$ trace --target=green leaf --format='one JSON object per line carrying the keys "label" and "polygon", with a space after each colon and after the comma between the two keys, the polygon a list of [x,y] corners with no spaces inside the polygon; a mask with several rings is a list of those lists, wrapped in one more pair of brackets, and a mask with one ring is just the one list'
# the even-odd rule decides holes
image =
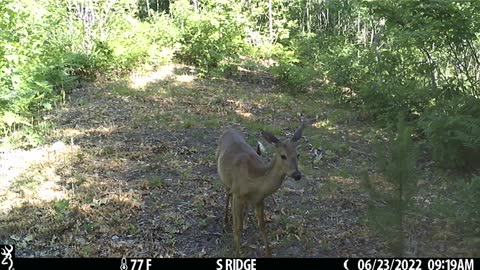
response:
{"label": "green leaf", "polygon": [[52,108],[52,104],[48,102],[42,104],[43,108],[48,109],[46,110],[51,110]]}
{"label": "green leaf", "polygon": [[27,119],[19,115],[9,111],[8,111],[4,113],[4,114],[0,119],[0,123],[4,123],[8,125],[7,126],[11,127],[14,123],[25,124],[23,125],[31,126]]}

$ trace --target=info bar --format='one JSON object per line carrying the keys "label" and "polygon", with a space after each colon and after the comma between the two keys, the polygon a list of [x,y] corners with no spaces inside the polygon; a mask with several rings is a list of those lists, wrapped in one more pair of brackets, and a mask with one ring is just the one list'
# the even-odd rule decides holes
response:
{"label": "info bar", "polygon": [[[156,269],[181,269],[185,268],[189,269],[228,270],[272,270],[286,267],[289,269],[304,269],[355,270],[475,270],[479,269],[480,262],[480,258],[240,258],[121,258],[17,258],[12,261],[12,265],[15,270],[32,269],[50,269],[59,267],[64,268],[73,266],[85,269],[153,270]],[[1,264],[0,269],[9,269],[3,267]]]}

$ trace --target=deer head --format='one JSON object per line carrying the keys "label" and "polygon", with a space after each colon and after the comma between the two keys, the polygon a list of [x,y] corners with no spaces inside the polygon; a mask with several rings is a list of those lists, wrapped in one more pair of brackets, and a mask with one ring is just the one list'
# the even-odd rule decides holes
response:
{"label": "deer head", "polygon": [[297,161],[299,156],[297,152],[297,142],[302,136],[304,125],[302,124],[296,131],[293,136],[289,141],[283,142],[271,133],[266,131],[262,131],[262,135],[266,141],[275,146],[276,156],[276,160],[281,166],[279,167],[283,168],[285,174],[296,180],[300,180],[302,176],[301,172],[298,169]]}

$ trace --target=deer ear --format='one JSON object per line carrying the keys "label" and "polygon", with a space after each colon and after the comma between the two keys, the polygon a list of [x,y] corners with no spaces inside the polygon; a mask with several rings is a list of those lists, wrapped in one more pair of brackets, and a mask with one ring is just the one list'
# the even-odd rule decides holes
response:
{"label": "deer ear", "polygon": [[265,131],[261,131],[262,135],[266,141],[272,144],[276,144],[280,142],[278,138],[276,138],[272,133]]}
{"label": "deer ear", "polygon": [[301,125],[296,131],[291,139],[292,142],[297,142],[302,136],[303,130],[305,125],[304,124],[303,122]]}
{"label": "deer ear", "polygon": [[256,150],[256,151],[258,155],[262,155],[265,151],[265,149],[262,143],[258,141],[257,143]]}

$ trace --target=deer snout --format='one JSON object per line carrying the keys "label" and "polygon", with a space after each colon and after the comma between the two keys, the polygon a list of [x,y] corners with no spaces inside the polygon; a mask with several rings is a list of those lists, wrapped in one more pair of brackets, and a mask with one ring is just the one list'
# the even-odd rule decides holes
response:
{"label": "deer snout", "polygon": [[298,181],[299,180],[301,179],[302,175],[298,170],[296,171],[292,174],[292,178],[293,178]]}

